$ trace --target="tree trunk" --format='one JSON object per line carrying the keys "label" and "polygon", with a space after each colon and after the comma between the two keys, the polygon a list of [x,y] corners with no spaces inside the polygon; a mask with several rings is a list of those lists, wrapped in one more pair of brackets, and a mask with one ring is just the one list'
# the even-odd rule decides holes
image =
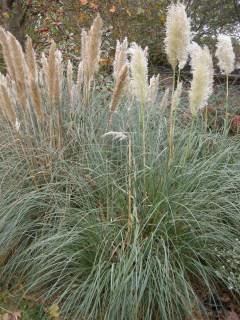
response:
{"label": "tree trunk", "polygon": [[0,8],[2,15],[0,16],[2,16],[0,20],[1,25],[7,30],[11,32],[18,40],[21,44],[22,46],[24,45],[25,35],[25,21],[27,8],[24,4],[22,0],[0,0]]}

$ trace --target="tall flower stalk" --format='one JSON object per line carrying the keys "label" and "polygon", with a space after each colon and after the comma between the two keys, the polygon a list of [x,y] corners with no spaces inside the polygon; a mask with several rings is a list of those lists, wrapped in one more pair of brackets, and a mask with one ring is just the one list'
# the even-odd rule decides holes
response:
{"label": "tall flower stalk", "polygon": [[186,64],[188,58],[191,38],[191,29],[190,20],[187,16],[184,4],[179,2],[176,4],[171,4],[168,9],[167,13],[166,28],[165,49],[167,56],[169,62],[172,68],[173,74],[172,95],[172,99],[170,115],[169,134],[169,164],[173,158],[174,148],[174,130],[175,116],[176,108],[174,108],[173,100],[175,89],[175,81],[177,68],[178,66],[178,73],[177,88],[179,83],[180,77],[180,72]]}
{"label": "tall flower stalk", "polygon": [[235,55],[233,49],[231,38],[230,36],[220,34],[218,37],[217,45],[216,56],[218,59],[218,64],[221,71],[226,77],[226,88],[225,109],[225,129],[227,128],[228,124],[228,118],[229,98],[229,75],[234,69],[235,59]]}

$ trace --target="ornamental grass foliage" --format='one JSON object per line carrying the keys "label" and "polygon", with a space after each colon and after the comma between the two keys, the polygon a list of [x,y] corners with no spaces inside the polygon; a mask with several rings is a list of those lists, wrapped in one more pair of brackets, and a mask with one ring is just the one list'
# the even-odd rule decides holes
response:
{"label": "ornamental grass foliage", "polygon": [[[102,20],[97,16],[90,30],[82,32],[82,52],[77,72],[70,61],[63,63],[61,53],[53,41],[47,56],[43,55],[37,62],[31,39],[27,39],[25,53],[10,32],[0,29],[0,39],[8,73],[0,77],[1,144],[0,161],[1,182],[0,203],[0,233],[1,281],[11,288],[24,287],[24,293],[34,293],[45,302],[58,304],[63,319],[164,319],[192,319],[194,312],[205,313],[201,292],[215,296],[219,285],[231,288],[235,294],[240,292],[237,277],[230,278],[224,252],[237,252],[240,221],[240,190],[239,139],[208,130],[201,118],[200,109],[206,105],[213,83],[213,69],[210,51],[195,44],[194,52],[189,44],[190,26],[183,4],[170,5],[167,18],[166,47],[170,63],[176,68],[179,62],[179,73],[190,54],[193,78],[189,94],[189,106],[185,107],[186,97],[180,98],[185,85],[179,81],[171,92],[160,90],[161,76],[155,75],[149,80],[148,69],[148,51],[135,43],[128,45],[128,41],[118,42],[113,67],[113,86],[111,99],[107,99],[103,93],[95,91],[100,53]],[[193,115],[189,122],[182,124],[180,108]],[[182,36],[184,47],[181,47],[176,32]],[[177,14],[180,28],[172,24]]]}

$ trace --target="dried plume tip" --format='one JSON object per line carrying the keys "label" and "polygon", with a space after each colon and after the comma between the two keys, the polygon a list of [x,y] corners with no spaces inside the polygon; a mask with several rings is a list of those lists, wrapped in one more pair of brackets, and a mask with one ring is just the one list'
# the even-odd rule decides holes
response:
{"label": "dried plume tip", "polygon": [[178,63],[181,70],[185,65],[188,58],[191,39],[191,31],[190,20],[187,16],[184,5],[178,2],[177,4],[172,4],[168,7],[166,23],[166,28],[165,49],[170,65],[174,71],[177,65]]}
{"label": "dried plume tip", "polygon": [[147,46],[144,50],[142,48],[135,43],[133,43],[129,51],[131,55],[130,69],[131,73],[131,83],[133,90],[135,96],[140,103],[145,104],[147,100],[148,96],[148,65],[147,54],[148,50]]}
{"label": "dried plume tip", "polygon": [[2,48],[3,57],[7,67],[7,70],[11,78],[14,79],[16,78],[15,73],[14,62],[12,56],[13,53],[11,52],[10,43],[10,34],[7,32],[2,28],[0,28],[0,41]]}
{"label": "dried plume tip", "polygon": [[100,53],[101,41],[103,22],[99,14],[98,14],[93,23],[88,33],[84,30],[83,29],[82,36],[82,42],[81,40],[82,46],[82,57],[83,67],[84,77],[87,81],[91,81],[94,75],[98,70],[100,57]]}
{"label": "dried plume tip", "polygon": [[116,80],[122,68],[125,64],[128,64],[127,54],[128,52],[128,41],[126,37],[122,43],[118,40],[117,42],[115,56],[113,64],[113,75],[115,80]]}
{"label": "dried plume tip", "polygon": [[38,83],[38,67],[36,59],[36,55],[32,45],[32,40],[29,36],[27,39],[25,49],[26,47],[26,54],[25,52],[26,61],[28,68],[28,85],[31,93],[31,97],[34,107],[34,109],[37,115],[38,119],[38,120],[42,121],[43,119],[43,112],[42,99],[39,86]]}
{"label": "dried plume tip", "polygon": [[191,84],[191,89],[189,93],[190,105],[191,112],[194,117],[198,110],[206,106],[209,97],[212,93],[213,87],[213,75],[214,75],[212,58],[207,46],[201,47],[193,42],[191,50],[191,63],[193,78]]}
{"label": "dried plume tip", "polygon": [[25,47],[26,49],[26,53],[25,53],[27,65],[28,65],[28,69],[30,73],[34,80],[38,81],[38,68],[36,59],[36,55],[32,45],[32,39],[29,37],[28,36]]}
{"label": "dried plume tip", "polygon": [[48,85],[49,103],[50,106],[55,106],[60,103],[61,99],[61,91],[63,79],[62,80],[63,75],[62,58],[61,52],[60,51],[56,49],[56,44],[53,40],[52,42],[49,51],[48,62],[44,67],[47,74]]}
{"label": "dried plume tip", "polygon": [[116,82],[113,93],[110,110],[111,110],[111,113],[116,111],[117,107],[119,103],[123,92],[127,84],[128,74],[128,67],[125,63],[125,65],[123,65],[117,77]]}
{"label": "dried plume tip", "polygon": [[14,36],[8,32],[6,34],[9,44],[6,50],[9,50],[8,55],[9,53],[9,59],[8,57],[9,63],[8,72],[10,76],[16,91],[16,97],[25,114],[29,112],[28,107],[29,107],[27,94],[28,88],[28,80],[29,72],[28,68],[22,48],[20,44]]}
{"label": "dried plume tip", "polygon": [[234,69],[235,60],[235,56],[232,44],[231,37],[229,36],[220,34],[218,37],[217,45],[216,56],[218,59],[218,64],[220,69],[224,74],[228,76]]}

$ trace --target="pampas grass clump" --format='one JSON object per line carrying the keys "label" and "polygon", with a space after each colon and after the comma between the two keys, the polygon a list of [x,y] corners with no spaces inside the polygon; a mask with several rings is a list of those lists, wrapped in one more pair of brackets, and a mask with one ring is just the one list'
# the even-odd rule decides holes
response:
{"label": "pampas grass clump", "polygon": [[[89,31],[83,31],[82,36],[82,49],[81,47],[82,58],[79,65],[77,81],[74,80],[72,61],[68,61],[67,67],[63,64],[62,54],[57,48],[56,42],[52,41],[50,47],[47,57],[43,52],[40,65],[36,59],[36,54],[33,48],[31,39],[27,37],[25,54],[16,38],[10,33],[1,28],[0,31],[0,42],[2,47],[3,55],[7,68],[7,76],[1,75],[0,81],[1,83],[0,94],[3,102],[0,107],[1,111],[3,115],[11,125],[11,136],[16,141],[21,141],[21,148],[25,148],[25,154],[29,161],[38,166],[39,162],[37,154],[41,148],[47,149],[46,154],[40,162],[48,168],[51,161],[50,153],[56,153],[63,158],[62,151],[66,144],[68,129],[65,125],[65,121],[77,116],[81,111],[81,107],[89,104],[93,87],[94,77],[98,70],[99,64],[102,27],[102,20],[98,14]],[[116,105],[116,97],[114,101]]]}

